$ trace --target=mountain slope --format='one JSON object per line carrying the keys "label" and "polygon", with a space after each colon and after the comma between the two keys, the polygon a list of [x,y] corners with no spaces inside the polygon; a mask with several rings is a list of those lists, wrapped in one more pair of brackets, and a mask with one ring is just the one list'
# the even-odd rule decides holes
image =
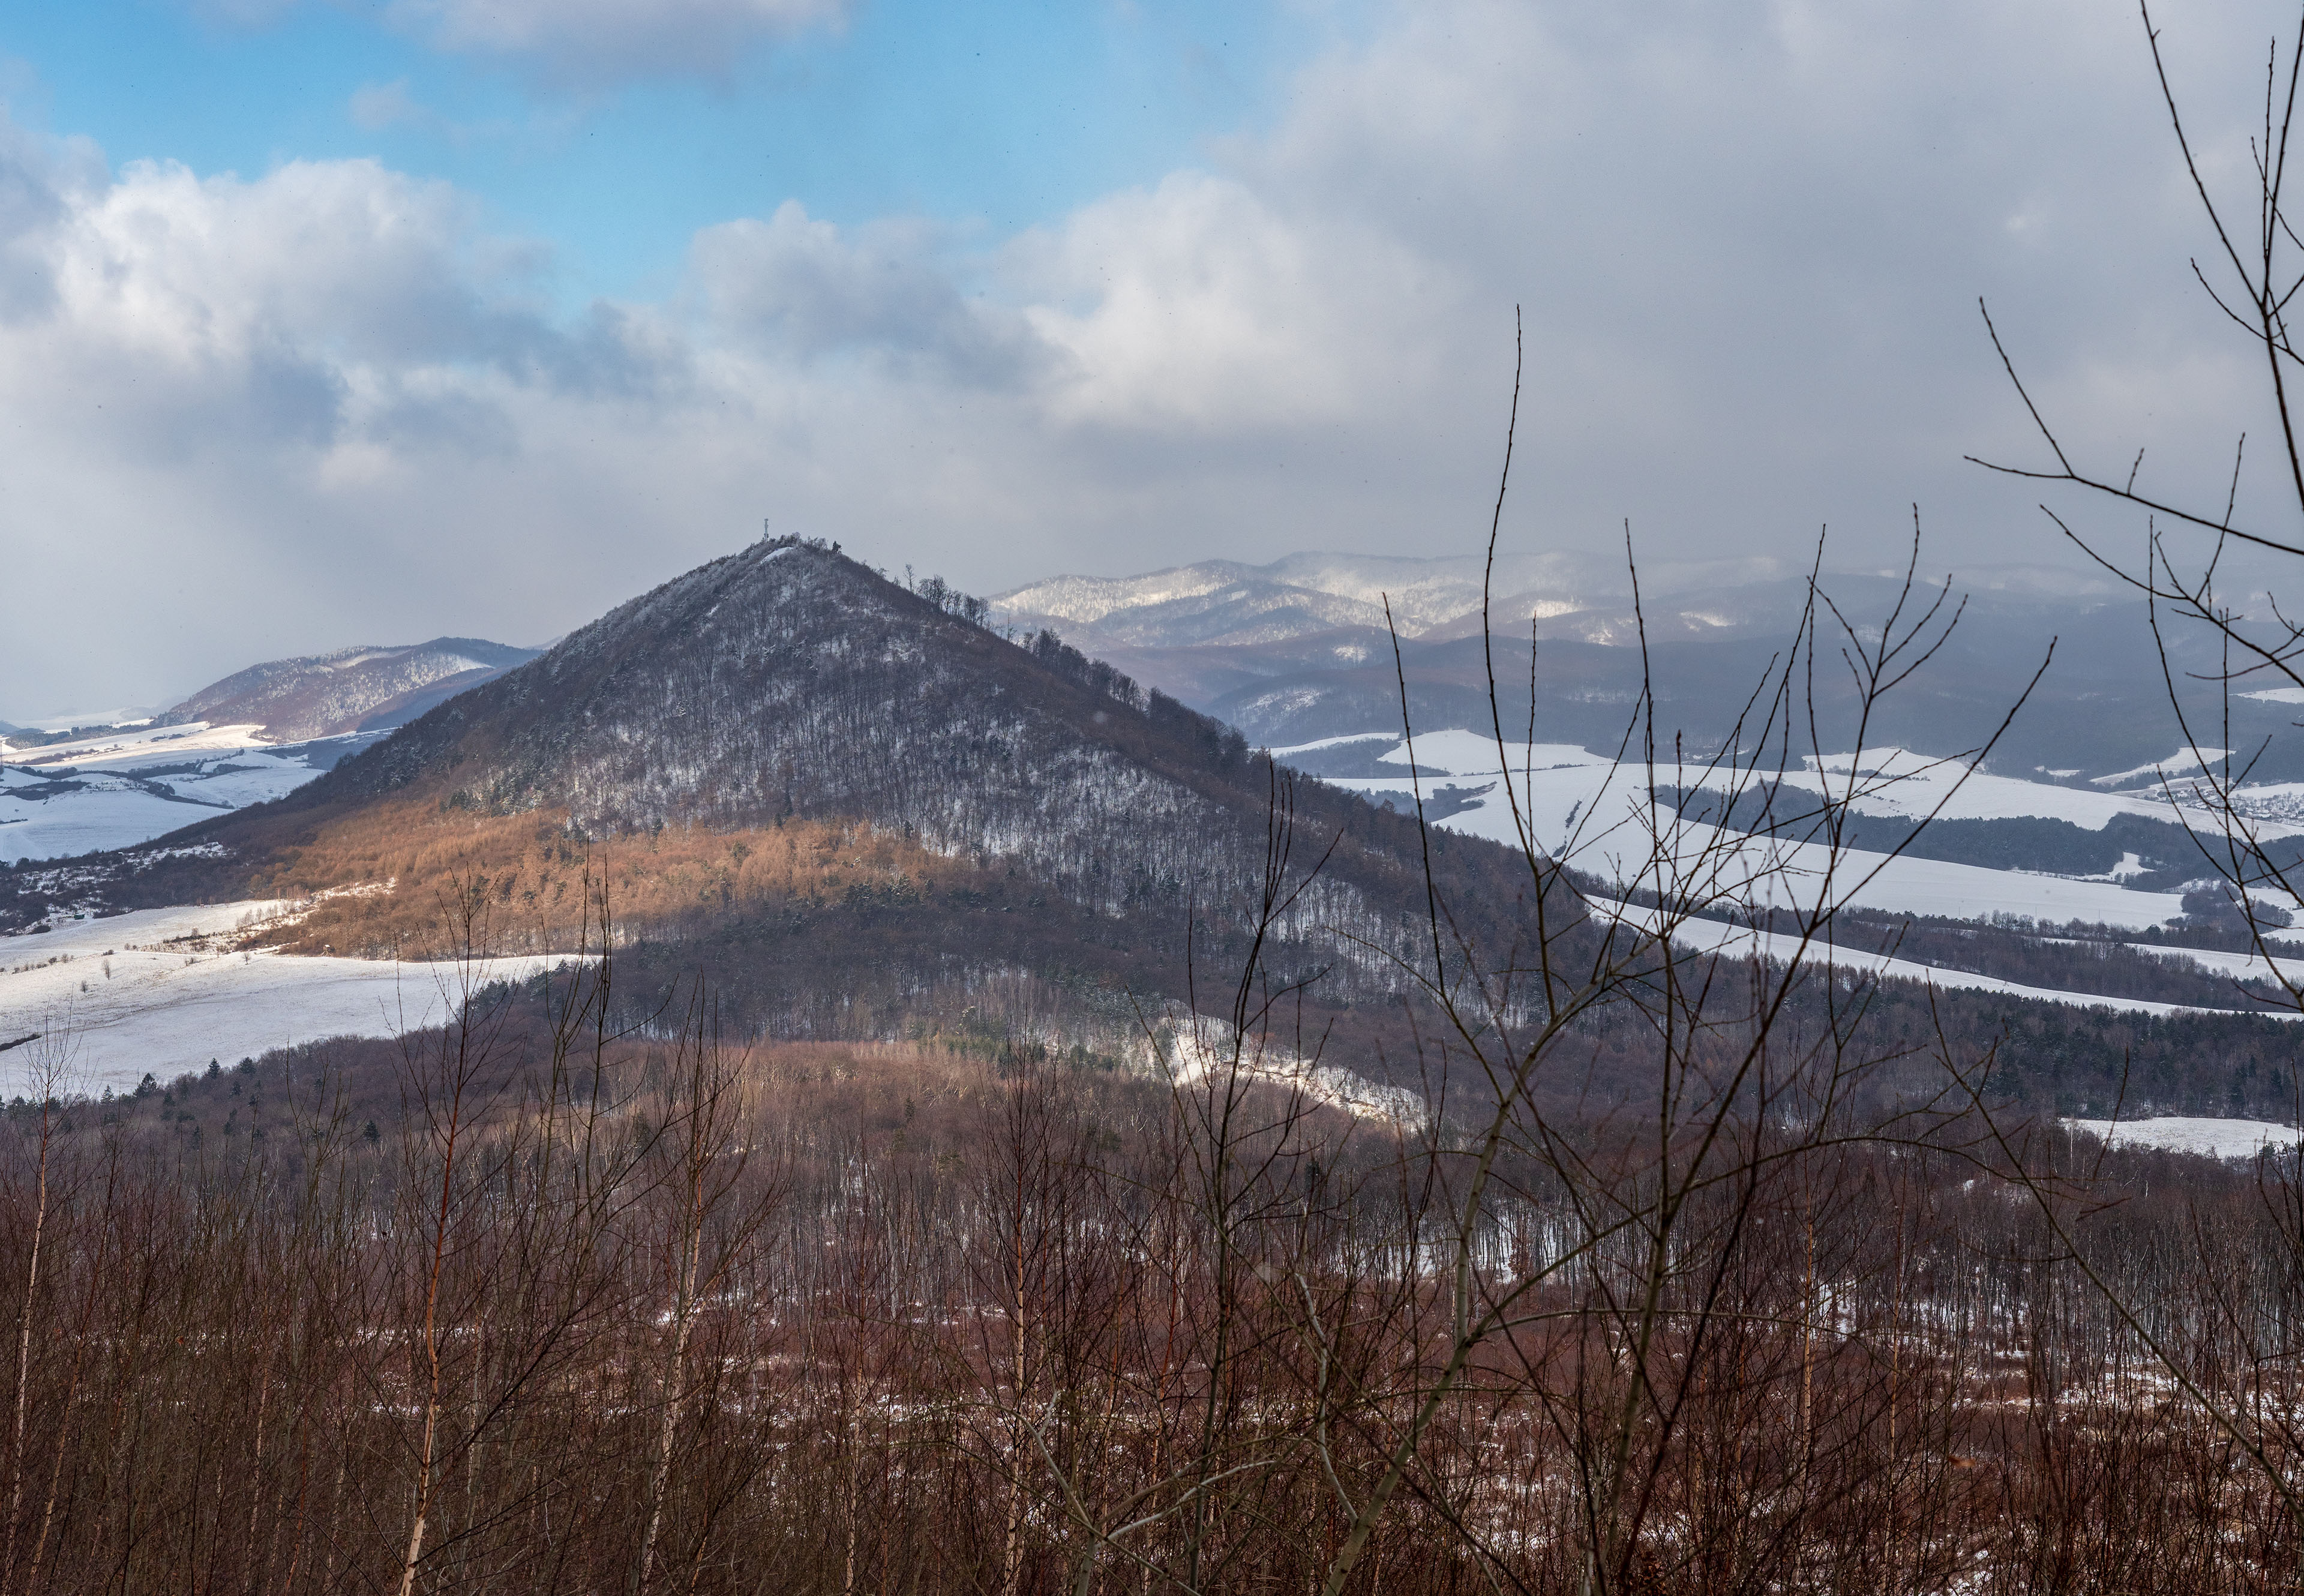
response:
{"label": "mountain slope", "polygon": [[611,833],[682,824],[725,829],[774,823],[790,815],[855,817],[914,836],[939,853],[1021,858],[1083,904],[1110,911],[1125,900],[1133,877],[1179,879],[1192,870],[1197,841],[1226,801],[1204,793],[1209,777],[1241,774],[1247,750],[1190,714],[1173,713],[1156,734],[1148,699],[1090,691],[1021,650],[827,551],[791,543],[759,546],[690,573],[582,628],[531,666],[435,712],[312,789],[313,802],[437,786],[449,804],[494,814],[563,809],[585,830]]}
{"label": "mountain slope", "polygon": [[162,714],[157,724],[255,724],[274,742],[293,742],[389,728],[416,717],[447,698],[492,679],[535,656],[536,651],[475,639],[441,638],[424,644],[350,648],[322,656],[293,658],[258,664],[208,685]]}
{"label": "mountain slope", "polygon": [[[338,892],[290,934],[301,947],[374,952],[408,947],[447,904],[486,902],[501,945],[563,944],[583,902],[577,878],[609,879],[626,925],[657,949],[665,972],[700,968],[774,1024],[799,1012],[855,1025],[1013,978],[1182,997],[1188,927],[1219,980],[1241,955],[1266,876],[1275,770],[1234,733],[1043,636],[1021,647],[820,546],[766,542],[690,573],[572,634],[546,654],[437,708],[286,799],[171,835],[164,846],[39,880],[113,906]],[[1346,793],[1306,782],[1297,790],[1291,889],[1325,856],[1327,867],[1283,916],[1273,951],[1284,968],[1321,977],[1315,1002],[1333,1007],[1399,993],[1426,913],[1421,845],[1410,820]],[[1433,856],[1466,932],[1500,949],[1526,933],[1525,870],[1492,842],[1442,836]]]}
{"label": "mountain slope", "polygon": [[[1478,558],[1390,558],[1300,553],[1260,567],[1217,561],[1120,578],[1051,578],[995,598],[992,613],[1010,626],[1045,627],[1270,747],[1401,730],[1400,672],[1405,672],[1417,730],[1490,726]],[[1653,685],[1661,720],[1692,749],[1715,749],[1728,738],[1770,658],[1792,641],[1808,596],[1808,579],[1755,558],[1641,565],[1638,610],[1622,561],[1558,553],[1498,557],[1490,607],[1505,726],[1596,751],[1615,748],[1645,685]],[[2071,779],[2108,777],[2165,760],[2182,737],[2141,603],[2097,574],[2012,565],[1964,571],[1952,584],[1966,612],[1922,682],[1890,701],[1874,736],[1944,756],[1971,749],[2001,717],[2054,643],[2055,659],[1995,756],[1997,768]],[[2304,743],[2291,737],[2296,705],[2242,692],[2228,707],[2234,746],[2267,750],[2253,773],[2261,781],[2304,782]],[[2168,631],[2172,667],[2198,725],[2223,724],[2227,707],[2215,701],[2218,663],[2198,628]],[[1853,625],[1875,624],[1896,607],[1896,572],[1827,572],[1820,586]],[[1388,597],[1394,630],[1385,628],[1382,601]]]}

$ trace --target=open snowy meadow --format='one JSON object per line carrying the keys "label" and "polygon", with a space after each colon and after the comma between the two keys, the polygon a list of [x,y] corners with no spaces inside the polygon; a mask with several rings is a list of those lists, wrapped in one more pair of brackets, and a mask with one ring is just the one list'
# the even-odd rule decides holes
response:
{"label": "open snowy meadow", "polygon": [[131,1090],[148,1072],[164,1082],[178,1073],[334,1036],[387,1037],[444,1023],[462,993],[494,981],[525,979],[559,962],[546,955],[436,964],[292,955],[233,947],[236,939],[295,910],[285,901],[252,900],[216,905],[155,910],[62,924],[45,933],[0,940],[0,1098],[28,1094],[43,1069],[58,1069],[72,1091]]}

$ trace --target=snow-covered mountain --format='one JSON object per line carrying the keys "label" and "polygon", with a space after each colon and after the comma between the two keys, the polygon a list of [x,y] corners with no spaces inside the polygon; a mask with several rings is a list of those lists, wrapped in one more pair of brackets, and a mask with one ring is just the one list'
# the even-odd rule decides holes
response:
{"label": "snow-covered mountain", "polygon": [[[1237,646],[1281,642],[1342,627],[1384,628],[1387,612],[1402,637],[1422,637],[1479,616],[1485,564],[1478,557],[1410,558],[1302,552],[1259,567],[1216,560],[1130,577],[1059,576],[993,597],[995,616],[1020,626],[1052,625],[1089,647]],[[1613,615],[1628,605],[1632,588],[1622,561],[1556,552],[1499,556],[1493,577],[1494,613],[1504,627],[1595,611]],[[1757,556],[1665,563],[1640,573],[1644,590],[1657,598],[1702,595],[1781,582],[1787,576],[1779,561]]]}
{"label": "snow-covered mountain", "polygon": [[[1275,747],[1399,728],[1398,653],[1417,729],[1436,731],[1489,725],[1478,558],[1391,559],[1304,552],[1263,566],[1217,561],[1125,577],[1059,576],[994,598],[994,619],[1012,628],[1051,628],[1079,648]],[[1557,553],[1498,557],[1488,612],[1508,726],[1532,727],[1537,742],[1613,749],[1646,687],[1653,689],[1662,724],[1696,748],[1714,747],[1732,734],[1751,688],[1799,627],[1808,576],[1751,557],[1642,565],[1638,610],[1622,560]],[[2054,781],[2088,781],[2146,771],[2182,741],[2139,602],[2099,576],[2050,567],[2004,565],[1961,571],[1952,583],[1966,611],[1920,688],[1893,700],[1870,734],[1925,752],[1952,756],[1976,746],[2055,644],[2055,660],[1995,756],[1995,769]],[[2230,709],[2236,746],[2273,745],[2258,774],[2268,781],[2304,782],[2304,744],[2286,735],[2298,707],[2273,692],[2237,697]],[[1894,608],[1901,573],[1855,569],[1827,573],[1823,587],[1854,624]],[[2176,678],[2202,700],[2213,695],[2214,658],[2187,654],[2205,640],[2172,632]]]}
{"label": "snow-covered mountain", "polygon": [[[1499,554],[1491,575],[1480,556],[1401,557],[1299,552],[1262,566],[1216,560],[1130,576],[1060,575],[996,595],[989,601],[995,619],[1015,626],[1053,626],[1085,647],[1163,648],[1258,645],[1286,641],[1336,628],[1385,628],[1387,602],[1392,627],[1404,639],[1439,641],[1478,632],[1487,578],[1490,619],[1499,632],[1521,636],[1533,620],[1545,636],[1618,644],[1632,641],[1633,575],[1622,557],[1557,551],[1537,555]],[[1641,564],[1637,576],[1650,637],[1701,637],[1780,622],[1798,610],[1806,575],[1771,557],[1731,556]],[[2115,592],[2108,580],[2052,567],[2003,565],[1961,572],[1955,585],[2000,603],[2083,607],[2100,603]],[[1879,577],[1884,572],[1843,572],[1838,576]]]}
{"label": "snow-covered mountain", "polygon": [[[962,1016],[989,984],[1044,983],[1058,1002],[1139,1036],[1131,1003],[1182,1001],[1193,989],[1185,953],[1197,947],[1203,977],[1231,981],[1268,864],[1273,774],[1237,734],[1045,636],[1017,642],[980,624],[980,607],[907,589],[826,547],[767,541],[693,571],[579,629],[543,655],[436,708],[286,795],[109,855],[0,871],[0,927],[43,938],[93,917],[195,903],[296,900],[321,905],[282,934],[305,951],[370,954],[413,947],[479,880],[514,952],[565,947],[587,870],[613,871],[619,924],[637,943],[619,966],[636,995],[706,969],[727,1023],[808,1034],[877,1035],[928,1008]],[[1292,887],[1325,853],[1328,868],[1294,900],[1266,950],[1312,979],[1311,1014],[1344,1014],[1335,1048],[1375,1068],[1425,907],[1424,853],[1412,821],[1334,787],[1306,783],[1298,794]],[[1494,844],[1443,838],[1432,856],[1458,926],[1502,948],[1526,940],[1528,881]],[[1556,886],[1559,926],[1580,919],[1566,887]]]}
{"label": "snow-covered mountain", "polygon": [[0,862],[53,859],[134,846],[213,815],[281,798],[410,719],[535,656],[534,651],[478,640],[445,638],[415,646],[349,649],[325,656],[267,661],[213,683],[157,717],[98,726],[78,716],[68,734],[0,726]]}
{"label": "snow-covered mountain", "polygon": [[439,638],[422,644],[351,648],[323,656],[293,658],[258,664],[202,689],[157,717],[163,726],[194,722],[254,725],[268,741],[290,743],[388,728],[410,721],[445,699],[476,686],[534,657],[537,651],[468,638]]}
{"label": "snow-covered mountain", "polygon": [[[787,816],[861,820],[919,842],[938,855],[995,862],[1091,915],[1179,912],[1195,891],[1225,896],[1261,878],[1266,786],[1239,734],[1050,641],[1020,646],[823,547],[786,540],[763,543],[698,569],[578,630],[538,659],[436,709],[315,784],[297,802],[311,808],[418,794],[458,811],[492,814],[561,811],[589,832],[619,833],[682,825],[724,830],[774,825]],[[1361,824],[1391,827],[1357,802],[1332,794]],[[1339,870],[1334,891],[1347,900],[1359,891],[1353,865]]]}

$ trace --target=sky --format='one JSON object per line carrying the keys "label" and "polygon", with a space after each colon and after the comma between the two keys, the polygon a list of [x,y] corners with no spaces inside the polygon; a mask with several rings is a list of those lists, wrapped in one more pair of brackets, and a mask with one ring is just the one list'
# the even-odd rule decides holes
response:
{"label": "sky", "polygon": [[[2189,275],[2207,238],[2161,106],[2139,17],[2118,0],[88,0],[0,9],[0,718],[164,702],[259,658],[455,633],[536,644],[767,530],[828,538],[877,565],[938,572],[970,590],[1305,549],[1441,556],[1480,547],[1512,399],[1517,316],[1526,371],[1507,546],[1668,555],[1803,554],[1828,525],[1836,562],[1873,565],[1902,547],[1917,502],[1936,565],[2071,562],[2032,490],[1962,461],[2044,458],[1977,313],[1986,299],[2035,394],[2084,457],[2170,494],[2221,495],[2237,434],[2264,428],[2258,372]],[[2243,183],[2266,45],[2291,11],[2168,0],[2154,15],[2211,178]],[[2240,504],[2284,531],[2268,449]],[[2083,506],[2091,533],[2128,548],[2142,523]]]}

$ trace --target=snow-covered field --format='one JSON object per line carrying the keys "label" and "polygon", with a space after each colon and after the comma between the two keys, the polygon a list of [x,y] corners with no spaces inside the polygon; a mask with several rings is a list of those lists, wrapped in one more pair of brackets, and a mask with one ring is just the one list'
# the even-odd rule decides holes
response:
{"label": "snow-covered field", "polygon": [[258,741],[255,726],[195,724],[176,726],[122,728],[99,737],[30,749],[0,745],[0,862],[69,857],[96,850],[131,846],[223,812],[285,796],[342,758],[376,740],[374,734],[277,747]]}
{"label": "snow-covered field", "polygon": [[[2076,1006],[2163,1015],[2242,1012],[2283,1020],[2304,1019],[2297,1011],[2262,1006],[2216,1009],[2035,987],[1885,955],[1812,942],[1803,949],[1798,938],[1782,933],[1763,932],[1712,920],[1682,920],[1672,935],[1676,945],[1700,952],[1765,957],[1784,964],[1797,955],[1808,964],[1867,972],[1881,977],[1925,982],[1942,989],[1978,990]],[[1597,897],[1588,901],[1597,911],[1643,930],[1653,930],[1656,912]],[[2223,955],[2243,963],[2246,955]]]}
{"label": "snow-covered field", "polygon": [[2297,1127],[2257,1120],[2184,1116],[2171,1116],[2116,1121],[2071,1118],[2062,1122],[2073,1129],[2085,1132],[2108,1142],[2204,1154],[2221,1159],[2249,1159],[2266,1146],[2283,1147],[2296,1144],[2304,1135]]}
{"label": "snow-covered field", "polygon": [[103,764],[120,766],[152,761],[164,755],[178,761],[191,755],[268,746],[256,724],[211,726],[204,721],[166,726],[140,725],[109,727],[100,734],[67,742],[16,749],[0,736],[0,756],[10,763],[33,768]]}
{"label": "snow-covered field", "polygon": [[216,905],[156,910],[59,926],[48,933],[0,938],[0,1097],[24,1093],[43,1065],[60,1063],[72,1090],[131,1087],[148,1072],[163,1080],[216,1059],[228,1064],[276,1047],[339,1035],[385,1037],[441,1022],[470,981],[525,979],[559,961],[549,957],[500,958],[464,970],[456,965],[232,952],[221,947],[224,940],[294,907],[274,900]]}
{"label": "snow-covered field", "polygon": [[[1968,919],[2009,914],[2055,924],[2075,920],[2134,930],[2162,924],[2183,912],[2180,894],[2132,891],[2114,880],[2078,879],[1846,849],[1835,859],[1819,845],[1747,837],[1681,818],[1667,807],[1656,811],[1681,864],[1680,887],[1750,904],[1812,904],[1825,896],[1845,906]],[[1648,772],[1567,744],[1512,745],[1505,749],[1513,788],[1537,845],[1605,879],[1656,885],[1648,868],[1656,839],[1645,796]],[[1785,775],[1785,782],[1817,792],[1827,780],[1861,812],[1916,818],[1936,811],[1945,819],[2051,817],[2098,831],[2122,812],[2169,820],[2175,814],[2166,797],[2071,788],[1990,775],[1894,750],[1868,756],[1852,783],[1846,759]],[[1418,737],[1414,755],[1427,802],[1441,786],[1488,789],[1438,825],[1515,846],[1519,841],[1495,742],[1480,733],[1446,731]],[[1411,803],[1407,743],[1394,739],[1381,762],[1401,766],[1401,777],[1323,778],[1405,810]],[[1663,767],[1655,773],[1659,785],[1706,785],[1703,769]],[[1325,746],[1368,739],[1337,738],[1273,752],[1280,760]]]}

